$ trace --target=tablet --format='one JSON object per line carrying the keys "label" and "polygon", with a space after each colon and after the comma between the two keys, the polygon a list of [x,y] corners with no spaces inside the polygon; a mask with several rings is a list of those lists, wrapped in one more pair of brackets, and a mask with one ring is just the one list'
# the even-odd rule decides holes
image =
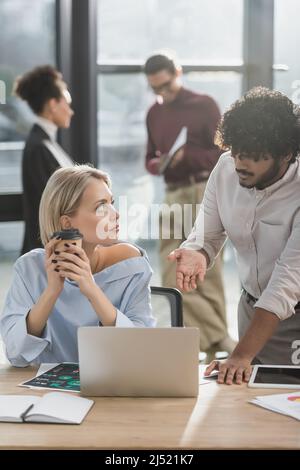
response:
{"label": "tablet", "polygon": [[270,388],[279,388],[300,389],[300,366],[274,365],[254,365],[251,376],[248,385],[249,387]]}

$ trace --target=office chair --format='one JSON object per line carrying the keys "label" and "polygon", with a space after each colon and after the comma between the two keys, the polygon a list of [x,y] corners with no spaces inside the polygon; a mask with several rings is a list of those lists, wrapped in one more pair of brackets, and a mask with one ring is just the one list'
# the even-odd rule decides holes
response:
{"label": "office chair", "polygon": [[[183,327],[183,313],[182,296],[179,290],[175,288],[167,288],[163,287],[151,286],[151,301],[153,309],[153,314],[157,321],[157,327],[165,327],[169,326],[174,327]],[[206,364],[207,354],[204,352],[199,352],[199,364]],[[153,297],[160,298],[160,302],[156,302]]]}
{"label": "office chair", "polygon": [[[157,307],[154,306],[155,302],[152,298],[153,309],[153,313],[157,320],[157,326],[162,326],[183,327],[183,315],[182,300],[182,296],[179,290],[175,288],[169,288],[163,287],[151,286],[151,296],[159,297],[161,301],[158,303],[156,303]],[[169,310],[170,314],[166,314],[167,310]],[[163,311],[162,315],[158,314]]]}

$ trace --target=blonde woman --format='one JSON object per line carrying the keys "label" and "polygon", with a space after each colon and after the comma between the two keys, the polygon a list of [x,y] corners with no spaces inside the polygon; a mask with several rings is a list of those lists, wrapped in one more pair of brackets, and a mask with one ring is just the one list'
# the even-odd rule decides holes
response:
{"label": "blonde woman", "polygon": [[[41,200],[39,217],[41,238],[45,248],[38,248],[20,257],[15,264],[13,281],[7,296],[3,313],[0,320],[0,328],[9,361],[15,366],[24,367],[31,363],[78,361],[77,340],[77,330],[79,326],[153,327],[155,323],[151,313],[149,284],[152,272],[144,252],[127,243],[117,243],[119,214],[114,207],[109,176],[103,172],[85,165],[59,169],[49,179]],[[75,227],[83,235],[82,248],[51,237],[54,232]]]}

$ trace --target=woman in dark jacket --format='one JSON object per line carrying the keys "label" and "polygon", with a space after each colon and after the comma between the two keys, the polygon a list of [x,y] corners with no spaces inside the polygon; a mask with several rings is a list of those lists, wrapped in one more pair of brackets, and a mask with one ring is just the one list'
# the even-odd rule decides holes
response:
{"label": "woman in dark jacket", "polygon": [[40,199],[47,182],[54,171],[58,168],[73,165],[72,161],[56,141],[57,128],[69,128],[73,111],[70,106],[71,102],[71,97],[63,80],[61,73],[51,66],[47,65],[35,68],[17,79],[15,85],[15,94],[26,101],[37,117],[27,139],[23,154],[22,165],[23,199],[23,216],[25,223],[25,231],[22,252],[23,254],[35,248],[42,247],[39,232],[38,215]]}

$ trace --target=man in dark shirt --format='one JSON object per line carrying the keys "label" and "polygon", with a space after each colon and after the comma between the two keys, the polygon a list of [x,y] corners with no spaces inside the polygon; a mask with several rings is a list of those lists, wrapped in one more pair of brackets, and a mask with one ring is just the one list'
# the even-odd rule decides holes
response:
{"label": "man in dark shirt", "polygon": [[[183,211],[192,208],[192,224],[196,216],[196,205],[201,204],[206,182],[220,155],[220,150],[214,143],[214,136],[220,116],[220,112],[214,100],[206,95],[201,95],[183,88],[181,82],[181,67],[177,66],[172,58],[159,54],[148,58],[144,69],[149,85],[157,96],[157,101],[150,109],[147,115],[147,124],[148,140],[146,160],[146,168],[153,175],[163,174],[166,185],[165,209],[162,209],[160,216],[160,255],[163,286],[176,288],[175,268],[167,260],[167,255],[185,240],[187,233],[181,221],[186,217]],[[183,295],[184,321],[186,326],[197,326],[200,330],[200,349],[209,353],[218,350],[224,350],[231,352],[235,344],[228,335],[227,330],[224,294],[221,273],[221,265],[219,261],[207,274],[205,282],[198,286],[197,290]],[[168,164],[168,154],[183,127],[187,127],[187,136],[186,143],[175,154]],[[168,229],[167,224],[170,230],[169,236],[164,236]],[[175,211],[169,212],[172,205]],[[178,208],[184,214],[178,214]]]}

